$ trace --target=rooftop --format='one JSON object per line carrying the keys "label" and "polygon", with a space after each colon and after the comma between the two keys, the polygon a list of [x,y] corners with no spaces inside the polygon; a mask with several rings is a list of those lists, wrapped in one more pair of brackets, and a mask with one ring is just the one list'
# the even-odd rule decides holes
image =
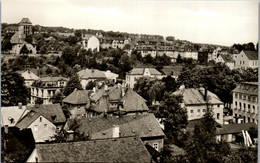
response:
{"label": "rooftop", "polygon": [[[159,123],[155,117],[154,114],[150,114],[146,113],[147,114],[132,115],[128,115],[119,117],[113,116],[102,117],[90,118],[82,118],[80,122],[80,124],[79,131],[89,135],[91,139],[97,139],[112,138],[113,129],[114,125],[119,125],[120,137],[134,136],[138,136],[142,138],[149,137],[164,136],[164,134],[161,128]],[[71,123],[71,120],[69,120],[68,123]]]}
{"label": "rooftop", "polygon": [[37,107],[37,106],[32,107],[28,107],[28,112],[24,117],[20,119],[16,125],[18,128],[22,129],[26,128],[32,123],[40,116],[42,116],[49,120],[51,122],[55,124],[59,123],[63,123],[66,122],[66,119],[64,114],[61,108],[60,104],[51,104],[47,105],[41,105]]}
{"label": "rooftop", "polygon": [[28,70],[26,71],[21,74],[24,79],[27,80],[38,80],[39,78],[37,75],[32,72]]}
{"label": "rooftop", "polygon": [[[1,107],[1,126],[7,125],[11,127],[16,125],[16,124],[20,118],[21,118],[28,113],[28,109],[27,111],[26,106],[20,106],[22,107],[16,106],[10,106],[6,107]],[[12,122],[14,123],[11,123],[11,119],[13,119]]]}
{"label": "rooftop", "polygon": [[64,103],[75,104],[88,104],[90,101],[89,94],[90,96],[91,91],[87,90],[74,90],[72,93],[62,100]]}
{"label": "rooftop", "polygon": [[258,52],[256,51],[242,51],[245,53],[249,60],[258,60]]}
{"label": "rooftop", "polygon": [[109,139],[95,140],[75,142],[64,143],[46,144],[36,144],[36,149],[39,157],[39,161],[48,162],[152,162],[151,157],[147,150],[140,139],[136,137],[124,137],[126,138]]}
{"label": "rooftop", "polygon": [[130,75],[144,75],[145,70],[148,70],[149,71],[151,75],[161,75],[161,73],[157,70],[154,68],[133,68],[132,70],[127,73]]}
{"label": "rooftop", "polygon": [[106,79],[106,75],[101,71],[96,69],[84,69],[86,70],[82,70],[78,72],[79,78],[84,79]]}
{"label": "rooftop", "polygon": [[233,92],[246,94],[251,95],[256,95],[257,97],[258,93],[258,82],[244,82],[239,84],[238,84],[234,90],[233,91]]}
{"label": "rooftop", "polygon": [[250,123],[244,123],[234,124],[222,125],[222,128],[217,129],[217,135],[228,134],[234,134],[241,133],[243,129],[244,130],[247,130],[248,132],[249,128],[253,127],[257,128],[257,124],[256,124],[252,122]]}
{"label": "rooftop", "polygon": [[[206,103],[205,99],[204,101],[205,89],[203,88],[186,88],[179,90],[173,93],[173,95],[182,95],[183,97],[183,101],[185,105],[205,105]],[[207,93],[208,103],[213,104],[221,104],[224,102],[221,102],[219,98],[213,93],[209,91],[207,91]]]}
{"label": "rooftop", "polygon": [[22,19],[19,23],[19,25],[31,25],[32,24],[30,20],[28,19],[30,18],[22,18]]}

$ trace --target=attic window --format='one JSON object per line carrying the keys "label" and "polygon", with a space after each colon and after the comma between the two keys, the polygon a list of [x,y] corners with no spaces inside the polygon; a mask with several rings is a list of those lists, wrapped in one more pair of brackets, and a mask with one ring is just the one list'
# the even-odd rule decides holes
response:
{"label": "attic window", "polygon": [[8,119],[12,125],[14,123],[14,119],[11,117],[8,118]]}
{"label": "attic window", "polygon": [[40,117],[39,121],[42,122],[42,117]]}

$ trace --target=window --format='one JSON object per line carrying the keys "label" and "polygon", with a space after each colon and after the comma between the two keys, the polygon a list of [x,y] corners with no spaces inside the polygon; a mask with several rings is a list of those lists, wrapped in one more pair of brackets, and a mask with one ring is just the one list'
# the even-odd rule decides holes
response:
{"label": "window", "polygon": [[244,111],[246,108],[246,104],[244,102]]}
{"label": "window", "polygon": [[246,95],[243,95],[243,100],[246,100]]}
{"label": "window", "polygon": [[239,102],[239,106],[241,110],[241,102]]}
{"label": "window", "polygon": [[206,112],[206,109],[203,109],[203,112]]}
{"label": "window", "polygon": [[39,121],[42,122],[42,117],[40,117]]}
{"label": "window", "polygon": [[217,107],[220,107],[220,105],[217,105]]}
{"label": "window", "polygon": [[242,95],[240,93],[239,95],[239,99],[242,99]]}
{"label": "window", "polygon": [[243,65],[245,63],[243,60]]}
{"label": "window", "polygon": [[238,94],[236,92],[235,94],[235,98],[238,98]]}
{"label": "window", "polygon": [[47,124],[44,124],[44,128],[47,128]]}
{"label": "window", "polygon": [[190,113],[193,114],[193,110],[190,110]]}
{"label": "window", "polygon": [[237,101],[235,101],[235,106],[237,106]]}
{"label": "window", "polygon": [[198,109],[198,113],[200,113],[200,109]]}
{"label": "window", "polygon": [[34,127],[34,131],[38,131],[38,125],[35,125]]}
{"label": "window", "polygon": [[220,119],[220,113],[217,113],[217,119]]}
{"label": "window", "polygon": [[157,150],[158,152],[158,143],[153,143],[153,148]]}

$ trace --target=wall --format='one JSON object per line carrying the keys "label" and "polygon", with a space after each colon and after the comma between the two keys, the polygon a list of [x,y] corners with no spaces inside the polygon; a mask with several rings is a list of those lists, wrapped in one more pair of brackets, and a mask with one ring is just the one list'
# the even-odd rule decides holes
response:
{"label": "wall", "polygon": [[[53,135],[55,134],[56,126],[44,117],[43,116],[39,116],[34,122],[27,127],[27,128],[31,128],[35,141],[36,142],[44,142],[46,140],[50,140]],[[41,118],[41,122],[40,120]],[[38,127],[38,131],[37,129]]]}
{"label": "wall", "polygon": [[150,137],[152,138],[141,138],[141,141],[142,139],[144,146],[147,142],[150,146],[155,147],[153,145],[154,143],[158,143],[158,151],[160,152],[162,150],[164,142],[163,138],[157,138],[159,137],[154,138]]}
{"label": "wall", "polygon": [[[26,162],[36,162],[36,158],[39,158],[38,155],[36,148],[35,148],[29,157]],[[39,160],[38,159],[38,161],[39,161]]]}
{"label": "wall", "polygon": [[236,60],[235,61],[235,68],[248,68],[249,66],[249,59],[248,58],[242,50],[241,53],[239,53]]}

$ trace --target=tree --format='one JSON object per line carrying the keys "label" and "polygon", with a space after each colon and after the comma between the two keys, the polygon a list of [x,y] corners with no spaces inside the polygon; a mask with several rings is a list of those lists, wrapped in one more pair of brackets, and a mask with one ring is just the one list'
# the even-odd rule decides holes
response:
{"label": "tree", "polygon": [[79,78],[76,74],[75,76],[72,76],[70,80],[68,82],[63,91],[64,96],[68,96],[70,94],[76,89],[81,90],[83,89],[81,84],[79,80]]}
{"label": "tree", "polygon": [[65,64],[66,64],[73,67],[75,63],[76,58],[77,60],[76,50],[75,48],[71,46],[68,46],[63,49],[61,59],[64,60]]}
{"label": "tree", "polygon": [[27,99],[31,96],[28,93],[28,92],[25,85],[24,84],[24,79],[20,74],[13,72],[2,73],[1,84],[1,105],[4,106],[17,106],[20,102],[24,105],[28,104],[27,103]]}
{"label": "tree", "polygon": [[175,39],[175,37],[173,36],[167,36],[166,39],[168,41],[174,41]]}
{"label": "tree", "polygon": [[191,138],[186,145],[186,150],[188,159],[192,162],[222,162],[223,157],[227,156],[231,153],[230,146],[225,142],[216,142],[216,128],[215,121],[213,117],[212,112],[208,109],[199,123],[195,125],[195,130],[194,128],[193,134]]}
{"label": "tree", "polygon": [[26,35],[25,40],[27,43],[32,44],[33,42],[33,36],[31,35]]}
{"label": "tree", "polygon": [[95,82],[91,81],[87,83],[89,84],[86,85],[86,90],[91,90],[96,86]]}
{"label": "tree", "polygon": [[179,53],[176,60],[177,63],[182,63],[183,62],[181,57]]}
{"label": "tree", "polygon": [[10,39],[4,39],[2,43],[1,51],[2,50],[3,51],[7,51],[12,50],[12,45],[10,41]]}
{"label": "tree", "polygon": [[29,54],[29,51],[26,45],[24,44],[20,51],[20,54]]}
{"label": "tree", "polygon": [[164,89],[164,85],[162,85],[162,83],[158,81],[155,81],[151,86],[148,91],[149,99],[150,99],[150,103],[154,104],[153,103],[157,100],[160,100],[162,93],[162,92]]}
{"label": "tree", "polygon": [[162,100],[158,109],[155,113],[155,116],[159,118],[165,118],[164,122],[165,126],[165,133],[170,142],[175,144],[180,147],[184,146],[184,141],[187,138],[185,133],[185,129],[188,123],[187,117],[187,113],[186,109],[181,107],[180,104],[182,101],[182,97],[180,96],[175,96],[168,94],[170,93],[165,93],[164,96],[163,100]]}
{"label": "tree", "polygon": [[163,82],[165,87],[164,91],[168,92],[172,92],[176,91],[177,87],[177,83],[176,83],[175,79],[170,76],[169,76],[162,78],[162,82]]}

